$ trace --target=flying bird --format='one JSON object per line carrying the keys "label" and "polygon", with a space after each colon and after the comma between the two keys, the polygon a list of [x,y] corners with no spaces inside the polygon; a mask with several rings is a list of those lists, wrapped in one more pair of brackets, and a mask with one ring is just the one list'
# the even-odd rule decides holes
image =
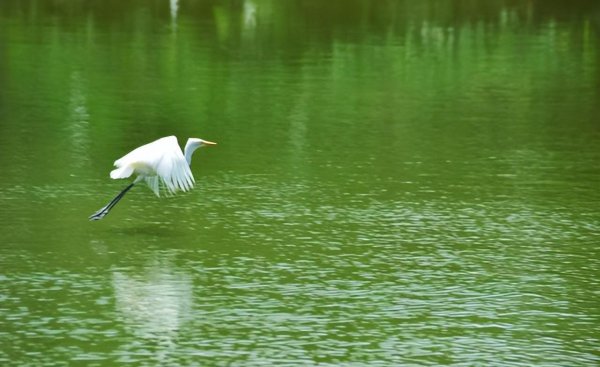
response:
{"label": "flying bird", "polygon": [[105,217],[109,212],[130,189],[139,182],[144,181],[159,198],[162,187],[168,194],[174,194],[179,191],[187,191],[193,188],[195,181],[190,168],[192,156],[195,150],[201,147],[216,145],[216,143],[197,138],[189,138],[182,153],[175,136],[168,136],[139,147],[114,162],[115,169],[109,173],[112,179],[124,179],[136,174],[135,180],[123,190],[105,206],[100,209],[89,217],[90,220],[99,220]]}

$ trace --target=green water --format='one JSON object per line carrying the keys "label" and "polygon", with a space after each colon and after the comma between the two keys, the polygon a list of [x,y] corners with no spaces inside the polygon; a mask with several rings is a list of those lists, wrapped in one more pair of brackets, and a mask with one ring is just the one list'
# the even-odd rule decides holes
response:
{"label": "green water", "polygon": [[[600,4],[595,1],[278,1],[274,0],[218,1],[26,1],[0,1],[0,364],[4,366],[190,366],[342,366],[597,366],[600,360]],[[90,222],[86,219],[129,183],[108,178],[113,161],[136,147],[168,134],[218,141],[218,147],[197,150],[191,167],[198,185],[188,193],[158,200],[146,187],[134,187],[103,221]]]}

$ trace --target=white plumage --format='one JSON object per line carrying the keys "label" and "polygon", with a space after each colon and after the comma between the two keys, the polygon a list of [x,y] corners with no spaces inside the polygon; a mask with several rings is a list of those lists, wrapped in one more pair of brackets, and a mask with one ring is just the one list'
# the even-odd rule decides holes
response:
{"label": "white plumage", "polygon": [[215,143],[196,138],[189,138],[183,152],[179,146],[176,136],[168,136],[139,147],[114,162],[115,169],[109,173],[112,179],[120,179],[127,178],[134,174],[137,175],[136,179],[107,205],[92,215],[89,219],[94,220],[102,219],[133,185],[143,180],[158,197],[163,186],[168,194],[174,194],[179,191],[187,191],[193,188],[195,181],[190,168],[192,154],[197,148],[204,146],[215,145]]}
{"label": "white plumage", "polygon": [[[157,140],[137,148],[114,162],[116,169],[110,172],[110,177],[114,179],[120,179],[129,177],[134,173],[138,176],[134,182],[145,180],[150,189],[158,196],[160,196],[160,185],[162,184],[169,194],[174,194],[178,191],[187,191],[193,188],[195,182],[193,175],[175,136],[169,136]],[[189,145],[189,141],[186,150]]]}

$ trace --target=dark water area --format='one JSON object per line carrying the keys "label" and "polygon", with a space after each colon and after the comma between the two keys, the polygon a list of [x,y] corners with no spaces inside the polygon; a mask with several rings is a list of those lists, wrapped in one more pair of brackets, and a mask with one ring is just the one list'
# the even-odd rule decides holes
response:
{"label": "dark water area", "polygon": [[[600,290],[597,271],[600,267],[600,4],[596,1],[177,1],[8,1],[0,2],[0,365],[13,366],[197,365],[508,366],[596,366],[600,361]],[[191,166],[197,184],[194,191],[160,199],[145,187],[134,187],[105,219],[92,223],[87,218],[130,182],[110,180],[113,161],[138,146],[174,134],[182,145],[191,136],[218,142],[216,147],[197,151]]]}

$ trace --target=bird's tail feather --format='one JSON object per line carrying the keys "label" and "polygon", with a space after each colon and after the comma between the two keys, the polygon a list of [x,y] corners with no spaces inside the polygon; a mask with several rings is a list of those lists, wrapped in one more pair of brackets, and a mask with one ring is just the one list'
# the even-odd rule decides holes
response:
{"label": "bird's tail feather", "polygon": [[110,172],[110,177],[113,179],[118,179],[130,177],[134,170],[132,167],[128,166],[123,166],[117,168]]}

